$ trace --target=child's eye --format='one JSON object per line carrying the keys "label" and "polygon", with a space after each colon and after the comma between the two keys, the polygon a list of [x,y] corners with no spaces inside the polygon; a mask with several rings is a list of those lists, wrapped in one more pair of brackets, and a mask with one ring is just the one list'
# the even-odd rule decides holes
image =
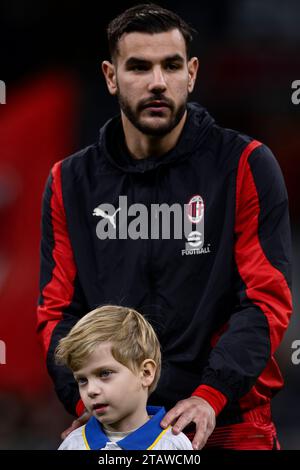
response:
{"label": "child's eye", "polygon": [[108,370],[103,370],[105,371],[101,371],[99,375],[100,375],[101,378],[106,378],[110,377],[110,376],[112,373],[112,371]]}
{"label": "child's eye", "polygon": [[84,378],[80,378],[80,377],[76,379],[76,380],[79,386],[80,384],[81,386],[86,384],[87,382],[88,381]]}

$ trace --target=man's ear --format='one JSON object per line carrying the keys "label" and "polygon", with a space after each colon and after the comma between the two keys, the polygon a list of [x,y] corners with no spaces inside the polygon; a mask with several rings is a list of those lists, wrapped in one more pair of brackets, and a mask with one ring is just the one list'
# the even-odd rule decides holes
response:
{"label": "man's ear", "polygon": [[141,365],[140,370],[141,381],[143,386],[149,388],[153,382],[155,377],[156,369],[157,371],[157,366],[154,360],[150,359],[145,359]]}
{"label": "man's ear", "polygon": [[103,61],[102,64],[102,71],[104,75],[108,89],[111,95],[116,95],[118,90],[117,89],[117,85],[116,70],[115,65],[108,61]]}
{"label": "man's ear", "polygon": [[188,84],[188,90],[190,94],[193,91],[195,83],[197,76],[198,69],[199,65],[199,62],[197,57],[192,57],[188,62],[188,73],[189,77]]}

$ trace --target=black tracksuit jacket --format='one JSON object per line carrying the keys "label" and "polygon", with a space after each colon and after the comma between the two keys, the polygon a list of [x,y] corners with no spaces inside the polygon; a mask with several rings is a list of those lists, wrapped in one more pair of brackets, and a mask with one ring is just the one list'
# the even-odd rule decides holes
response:
{"label": "black tracksuit jacket", "polygon": [[[161,378],[156,390],[150,398],[150,403],[164,406],[168,409],[194,392],[201,396],[201,385],[210,386],[227,398],[227,403],[217,420],[217,426],[242,422],[249,411],[262,409],[282,386],[283,382],[274,354],[287,327],[291,311],[291,250],[287,192],[279,166],[272,153],[265,145],[235,131],[219,127],[204,108],[191,102],[188,106],[188,116],[181,136],[175,148],[163,156],[134,161],[127,153],[120,117],[112,118],[101,130],[98,142],[55,164],[47,182],[43,200],[40,291],[38,311],[38,330],[44,343],[48,369],[59,397],[69,411],[74,413],[80,396],[72,375],[63,367],[55,365],[53,353],[59,339],[66,335],[79,318],[95,307],[105,304],[118,304],[135,308],[147,317],[157,331],[162,349],[163,362]],[[197,219],[191,228],[202,241],[196,250],[184,234],[181,239],[119,238],[100,240],[96,231],[101,217],[92,214],[100,204],[109,203],[118,209],[120,196],[126,196],[128,207],[137,202],[150,208],[151,204],[178,204]],[[115,217],[117,227],[122,210]]]}

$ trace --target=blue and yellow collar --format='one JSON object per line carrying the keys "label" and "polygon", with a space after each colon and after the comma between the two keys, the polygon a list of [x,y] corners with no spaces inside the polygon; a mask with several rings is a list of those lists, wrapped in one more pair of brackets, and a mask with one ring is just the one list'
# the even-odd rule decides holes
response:
{"label": "blue and yellow collar", "polygon": [[[166,413],[165,409],[162,407],[147,406],[147,413],[153,417],[142,426],[132,433],[127,436],[123,439],[117,442],[118,446],[125,450],[141,450],[152,449],[156,443],[160,440],[163,435],[167,430],[163,430],[160,423]],[[92,450],[98,450],[104,448],[106,444],[109,440],[104,432],[100,423],[95,417],[91,417],[83,429],[83,436],[87,449]]]}

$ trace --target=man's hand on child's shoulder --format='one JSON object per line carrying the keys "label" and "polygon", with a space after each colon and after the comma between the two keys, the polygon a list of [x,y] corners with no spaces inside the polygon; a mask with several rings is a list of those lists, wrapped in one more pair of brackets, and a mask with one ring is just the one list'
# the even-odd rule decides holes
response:
{"label": "man's hand on child's shoulder", "polygon": [[176,436],[187,426],[192,422],[196,424],[196,432],[192,444],[195,451],[203,448],[214,429],[216,424],[216,420],[215,411],[207,401],[199,397],[194,396],[187,399],[179,401],[165,416],[161,422],[161,426],[165,428],[173,424],[173,432]]}
{"label": "man's hand on child's shoulder", "polygon": [[71,432],[87,423],[87,422],[91,416],[91,413],[90,413],[86,411],[83,414],[72,422],[71,426],[66,429],[66,430],[62,432],[61,437],[62,440],[66,439],[66,438]]}

